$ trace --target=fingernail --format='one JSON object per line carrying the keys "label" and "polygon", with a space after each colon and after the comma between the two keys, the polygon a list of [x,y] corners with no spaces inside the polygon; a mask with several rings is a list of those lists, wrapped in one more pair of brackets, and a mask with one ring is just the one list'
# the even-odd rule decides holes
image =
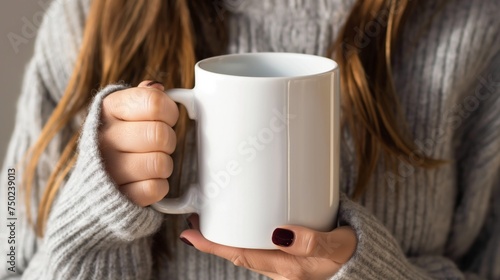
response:
{"label": "fingernail", "polygon": [[272,242],[276,245],[286,247],[288,247],[293,243],[294,239],[294,235],[293,231],[286,229],[280,228],[276,228],[273,233],[272,238]]}
{"label": "fingernail", "polygon": [[180,237],[180,240],[186,244],[190,246],[193,246],[193,244],[187,239],[183,237]]}
{"label": "fingernail", "polygon": [[192,224],[189,220],[186,220],[187,226],[188,224],[189,229],[193,229],[193,225]]}
{"label": "fingernail", "polygon": [[147,84],[145,85],[149,87],[155,84],[159,84],[163,86],[163,84],[161,82],[157,81],[152,81]]}

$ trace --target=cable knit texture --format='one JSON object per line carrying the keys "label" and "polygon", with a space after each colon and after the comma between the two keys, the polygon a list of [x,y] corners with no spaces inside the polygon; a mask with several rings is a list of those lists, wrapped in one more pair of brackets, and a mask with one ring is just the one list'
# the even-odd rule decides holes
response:
{"label": "cable knit texture", "polygon": [[[424,170],[401,163],[397,171],[387,170],[380,164],[371,180],[367,192],[356,202],[350,200],[356,175],[353,146],[347,131],[342,143],[340,224],[352,225],[359,239],[355,254],[331,279],[500,279],[500,96],[500,2],[496,0],[458,0],[441,7],[434,1],[419,1],[423,4],[409,18],[395,52],[393,67],[396,90],[412,136],[420,152],[450,162],[437,169]],[[107,85],[96,94],[88,113],[79,117],[56,137],[42,157],[37,172],[35,190],[31,199],[33,206],[37,207],[47,179],[72,131],[83,125],[78,147],[78,160],[53,206],[44,239],[37,238],[27,222],[23,196],[18,194],[16,241],[18,245],[16,273],[7,272],[5,260],[0,258],[0,279],[268,279],[217,257],[201,253],[179,242],[173,258],[156,271],[152,271],[151,236],[165,220],[163,216],[149,208],[141,208],[128,201],[118,190],[104,169],[97,142],[101,102],[106,95],[128,87],[123,85]],[[17,167],[18,178],[23,171],[18,164],[30,145],[37,139],[44,124],[60,99],[70,76],[80,45],[90,0],[54,0],[41,25],[35,46],[35,53],[27,68],[18,107],[16,125],[1,172],[1,182],[7,182],[7,168]],[[337,35],[355,0],[292,0],[232,1],[214,1],[220,20],[228,20],[230,38],[228,53],[263,51],[295,52],[325,55],[328,47]],[[186,172],[182,180],[186,185],[193,180],[196,170],[195,153],[190,153],[184,163]],[[381,19],[358,32],[365,32],[370,39],[377,35],[377,26],[385,23]],[[3,259],[6,251],[5,227],[1,227],[0,253]],[[195,152],[195,135],[189,131],[187,148]],[[1,206],[1,221],[6,221],[6,207]],[[3,188],[1,201],[6,201]]]}

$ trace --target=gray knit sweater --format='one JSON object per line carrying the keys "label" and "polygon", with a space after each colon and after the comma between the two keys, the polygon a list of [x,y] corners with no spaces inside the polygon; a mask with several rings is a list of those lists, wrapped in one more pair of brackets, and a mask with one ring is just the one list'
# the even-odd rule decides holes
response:
{"label": "gray knit sweater", "polygon": [[[342,143],[342,192],[348,195],[342,195],[339,219],[354,228],[359,241],[355,254],[332,279],[500,279],[500,35],[499,0],[454,0],[438,12],[433,0],[410,17],[394,60],[394,71],[396,87],[409,128],[420,150],[435,158],[445,159],[450,162],[439,169],[423,170],[402,163],[396,173],[379,166],[360,202],[354,202],[347,198],[352,193],[355,176],[352,145],[348,139]],[[83,133],[79,143],[79,157],[52,210],[44,240],[38,239],[26,221],[21,185],[17,187],[16,256],[15,274],[7,270],[8,264],[2,259],[0,266],[0,279],[265,279],[261,276],[216,257],[197,252],[194,248],[179,243],[173,258],[158,271],[152,271],[151,236],[163,222],[163,215],[149,208],[141,208],[128,201],[116,188],[103,167],[97,144],[97,135],[102,97],[125,86],[107,86],[97,94],[88,114],[75,122],[75,128],[83,123]],[[33,58],[27,68],[18,107],[16,126],[1,173],[2,194],[0,212],[2,236],[0,250],[2,258],[8,254],[5,223],[7,219],[6,195],[7,168],[14,167],[39,135],[41,128],[62,95],[76,59],[90,0],[55,0],[49,10],[40,29]],[[228,52],[276,51],[297,52],[324,55],[327,47],[337,34],[355,0],[263,0],[259,1],[227,1],[220,15],[230,22],[230,42]],[[55,139],[43,157],[37,174],[36,189],[31,200],[37,206],[48,176],[59,156],[69,128]],[[383,19],[360,31],[376,37],[377,24],[384,24]],[[192,174],[183,178],[185,183],[192,178]],[[23,170],[16,169],[18,179]]]}

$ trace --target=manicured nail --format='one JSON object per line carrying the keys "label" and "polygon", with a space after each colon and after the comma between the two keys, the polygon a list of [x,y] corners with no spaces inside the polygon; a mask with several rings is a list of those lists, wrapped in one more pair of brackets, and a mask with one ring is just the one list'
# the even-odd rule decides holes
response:
{"label": "manicured nail", "polygon": [[161,82],[157,81],[152,81],[147,84],[145,85],[149,87],[155,84],[159,84],[163,86],[163,84]]}
{"label": "manicured nail", "polygon": [[180,240],[186,244],[190,246],[193,246],[193,244],[187,239],[183,237],[180,237]]}
{"label": "manicured nail", "polygon": [[294,235],[293,231],[286,229],[280,228],[276,228],[273,233],[272,238],[272,242],[276,245],[286,247],[288,247],[293,243],[294,239]]}

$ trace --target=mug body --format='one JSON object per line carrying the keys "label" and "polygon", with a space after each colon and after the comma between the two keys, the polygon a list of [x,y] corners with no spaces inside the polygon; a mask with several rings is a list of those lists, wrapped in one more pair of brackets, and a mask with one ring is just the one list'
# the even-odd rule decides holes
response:
{"label": "mug body", "polygon": [[252,53],[220,56],[200,61],[195,68],[194,106],[197,121],[199,184],[197,207],[200,218],[200,230],[205,237],[213,242],[236,247],[267,249],[276,249],[271,240],[272,232],[277,227],[288,224],[299,225],[322,231],[333,230],[338,207],[339,185],[339,74],[337,64],[329,59],[312,55],[281,53]]}

